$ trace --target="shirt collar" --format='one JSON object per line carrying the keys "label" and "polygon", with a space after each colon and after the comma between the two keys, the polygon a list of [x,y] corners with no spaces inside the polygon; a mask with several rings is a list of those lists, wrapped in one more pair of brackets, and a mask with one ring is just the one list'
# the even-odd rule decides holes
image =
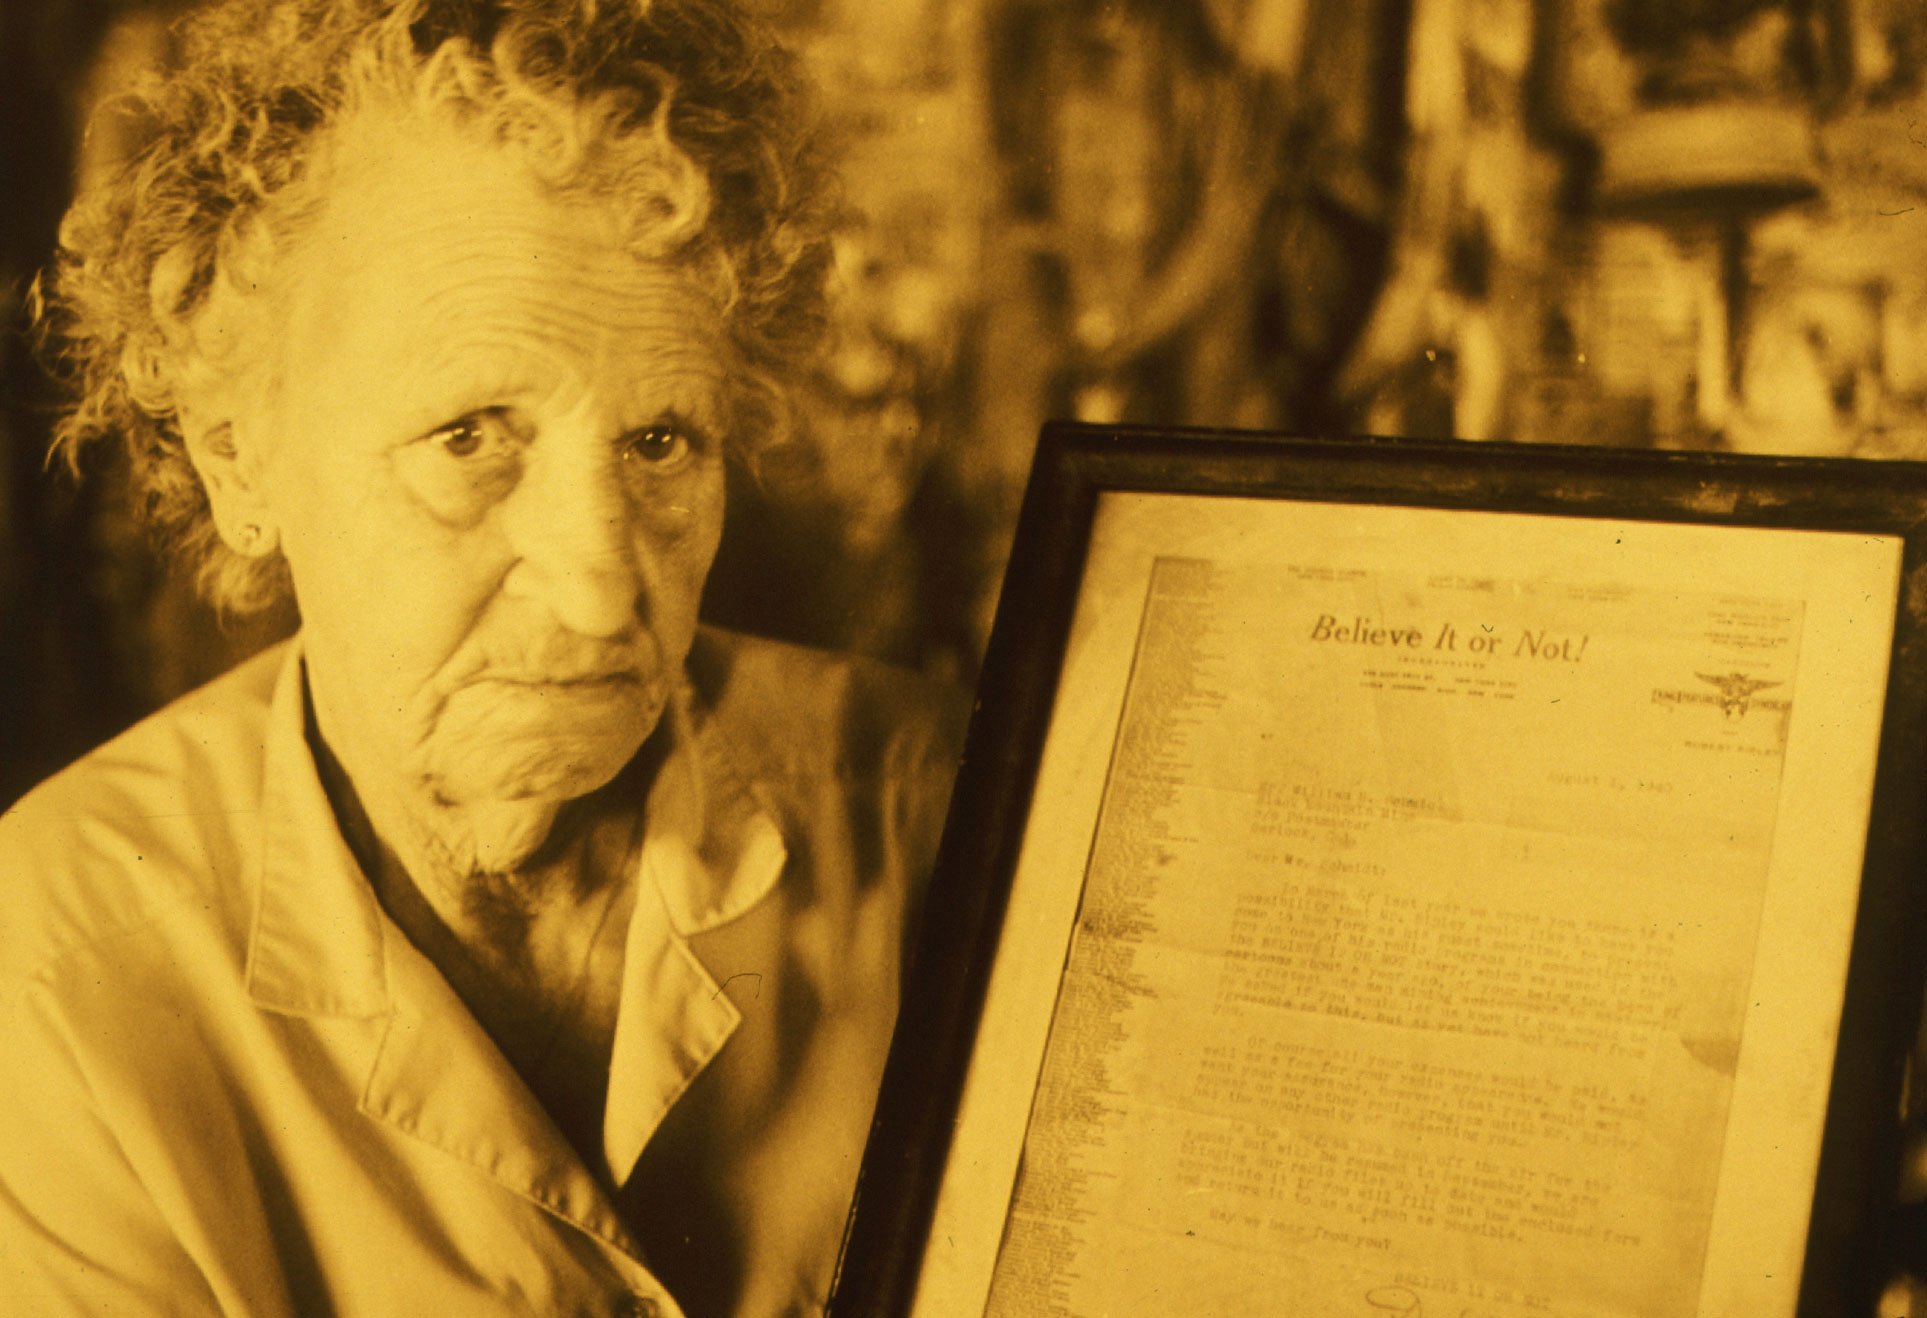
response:
{"label": "shirt collar", "polygon": [[[359,1104],[361,1112],[470,1165],[622,1252],[637,1256],[625,1226],[544,1112],[441,976],[388,918],[339,830],[306,738],[306,694],[298,640],[288,648],[270,705],[262,765],[262,827],[246,982],[253,1001],[277,1013],[360,1019],[378,1025]],[[733,1033],[742,1016],[690,948],[688,938],[748,911],[774,889],[785,861],[781,838],[746,782],[729,770],[721,732],[684,689],[665,715],[666,756],[651,787],[624,966],[603,1125],[603,1176],[624,1184],[664,1116]]]}
{"label": "shirt collar", "polygon": [[676,933],[685,937],[705,932],[737,918],[766,897],[779,877],[786,849],[752,783],[739,774],[726,737],[713,715],[685,681],[665,710],[663,733],[669,738],[667,753],[650,791],[647,804],[643,865],[644,883],[654,882]]}
{"label": "shirt collar", "polygon": [[256,898],[247,959],[247,983],[250,996],[261,1006],[289,1014],[367,1018],[388,1014],[391,1004],[384,953],[387,919],[340,831],[305,736],[305,691],[299,640],[290,643],[271,698],[264,747],[260,847],[257,858]]}

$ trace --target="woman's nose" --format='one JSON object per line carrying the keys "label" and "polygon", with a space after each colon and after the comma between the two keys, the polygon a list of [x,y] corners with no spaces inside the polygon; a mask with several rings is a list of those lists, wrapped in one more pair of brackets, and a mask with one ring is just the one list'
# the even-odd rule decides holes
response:
{"label": "woman's nose", "polygon": [[533,463],[503,509],[516,560],[504,586],[510,593],[543,604],[563,626],[581,635],[616,637],[636,623],[645,581],[635,512],[618,475],[615,455],[607,453],[552,453]]}

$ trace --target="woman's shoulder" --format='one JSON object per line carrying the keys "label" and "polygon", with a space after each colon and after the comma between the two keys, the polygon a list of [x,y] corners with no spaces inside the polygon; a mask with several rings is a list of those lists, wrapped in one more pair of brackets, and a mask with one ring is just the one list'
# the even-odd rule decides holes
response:
{"label": "woman's shoulder", "polygon": [[258,791],[268,709],[286,656],[286,643],[274,646],[163,707],[41,783],[0,815],[0,847],[71,842],[71,831],[91,821],[152,821],[192,811],[206,804],[207,796],[230,793],[243,783]]}
{"label": "woman's shoulder", "polygon": [[15,982],[57,961],[109,943],[189,904],[217,916],[240,901],[233,883],[259,812],[268,711],[286,650],[279,645],[178,699],[44,781],[0,816],[0,980]]}

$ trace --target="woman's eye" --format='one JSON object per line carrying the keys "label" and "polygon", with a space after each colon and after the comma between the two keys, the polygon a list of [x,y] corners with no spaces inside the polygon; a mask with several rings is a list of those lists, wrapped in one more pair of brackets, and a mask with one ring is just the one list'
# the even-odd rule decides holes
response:
{"label": "woman's eye", "polygon": [[431,433],[426,437],[428,441],[452,457],[463,459],[474,457],[488,445],[494,432],[500,429],[500,423],[482,415],[478,414],[463,417]]}
{"label": "woman's eye", "polygon": [[674,465],[694,450],[688,434],[681,426],[665,423],[646,426],[631,432],[624,439],[623,456],[657,466]]}
{"label": "woman's eye", "polygon": [[396,455],[396,469],[404,484],[436,518],[452,525],[469,525],[516,486],[521,474],[523,445],[509,417],[497,409],[485,409],[461,416],[404,445]]}
{"label": "woman's eye", "polygon": [[444,450],[457,457],[468,457],[480,449],[484,439],[480,427],[470,422],[464,421],[438,433],[437,438]]}

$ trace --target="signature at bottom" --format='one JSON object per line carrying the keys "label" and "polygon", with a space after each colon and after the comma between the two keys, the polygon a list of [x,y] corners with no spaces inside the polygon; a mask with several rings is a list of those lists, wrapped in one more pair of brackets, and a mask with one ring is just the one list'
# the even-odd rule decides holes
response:
{"label": "signature at bottom", "polygon": [[[1404,1286],[1378,1286],[1365,1293],[1364,1302],[1370,1309],[1383,1314],[1399,1315],[1403,1318],[1424,1318],[1425,1311],[1424,1302],[1419,1295]],[[1488,1311],[1469,1306],[1460,1309],[1456,1318],[1479,1318]]]}

